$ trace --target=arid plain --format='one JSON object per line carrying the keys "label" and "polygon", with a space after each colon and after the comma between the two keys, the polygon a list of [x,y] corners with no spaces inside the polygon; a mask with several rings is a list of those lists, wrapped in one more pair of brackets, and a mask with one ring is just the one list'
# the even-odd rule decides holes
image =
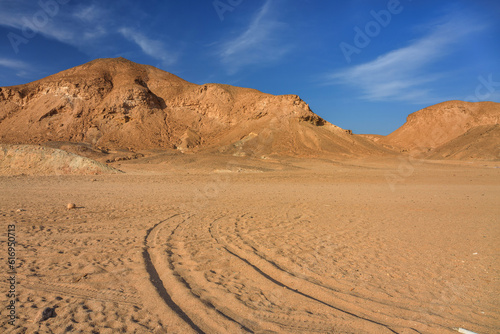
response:
{"label": "arid plain", "polygon": [[[6,322],[7,309],[2,308],[2,331],[10,333],[92,333],[187,333],[191,332],[220,333],[254,332],[259,333],[453,333],[452,328],[465,328],[480,333],[495,333],[500,325],[497,293],[499,288],[498,246],[500,242],[498,229],[500,182],[498,163],[453,163],[412,161],[413,169],[397,160],[341,162],[290,160],[264,163],[241,158],[224,160],[207,157],[188,163],[183,156],[168,164],[145,158],[117,166],[126,174],[90,176],[14,176],[1,178],[1,217],[4,222],[15,222],[18,246],[18,325],[14,330]],[[37,318],[45,307],[55,307],[56,316],[42,322]],[[68,201],[78,204],[75,210],[66,210]],[[401,176],[394,183],[388,175]]]}
{"label": "arid plain", "polygon": [[[166,72],[120,58],[97,60],[27,85],[0,88],[0,219],[1,225],[3,290],[0,296],[0,331],[7,333],[458,333],[497,333],[500,327],[499,203],[500,193],[500,104],[491,102],[471,103],[453,100],[412,113],[404,125],[388,136],[358,135],[329,123],[311,111],[308,105],[296,95],[274,96],[253,90],[217,84],[194,85]],[[6,246],[15,238],[13,256]],[[9,324],[11,312],[14,304],[15,324]],[[7,267],[11,257],[14,269]]]}

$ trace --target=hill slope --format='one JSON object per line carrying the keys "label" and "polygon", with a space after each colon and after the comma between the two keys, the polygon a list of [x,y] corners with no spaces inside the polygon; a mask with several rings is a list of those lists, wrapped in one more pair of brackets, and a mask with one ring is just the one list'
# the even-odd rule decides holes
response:
{"label": "hill slope", "polygon": [[500,160],[500,125],[488,125],[478,126],[471,129],[464,134],[446,143],[431,151],[428,158],[435,159],[475,160]]}
{"label": "hill slope", "polygon": [[312,112],[307,104],[295,95],[274,96],[250,89],[218,84],[195,85],[169,73],[150,66],[137,64],[122,58],[112,59],[99,59],[28,84],[17,86],[0,88],[0,143],[44,143],[50,141],[82,142],[104,149],[178,149],[182,151],[213,150],[239,155],[266,155],[270,154],[313,155],[328,153],[347,156],[354,154],[383,153],[381,149],[370,141],[352,134],[327,122]]}
{"label": "hill slope", "polygon": [[394,147],[403,150],[409,150],[428,151],[436,148],[462,135],[473,128],[484,125],[492,125],[499,124],[500,120],[500,103],[488,102],[479,102],[475,103],[459,101],[448,101],[425,108],[409,115],[405,124],[392,133],[384,137],[378,139],[378,143]]}

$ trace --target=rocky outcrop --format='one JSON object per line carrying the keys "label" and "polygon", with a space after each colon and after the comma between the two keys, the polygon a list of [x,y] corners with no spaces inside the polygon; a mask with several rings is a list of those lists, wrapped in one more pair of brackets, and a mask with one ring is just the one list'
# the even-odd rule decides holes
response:
{"label": "rocky outcrop", "polygon": [[35,145],[0,145],[0,175],[91,175],[120,173],[120,171],[97,161],[58,149]]}
{"label": "rocky outcrop", "polygon": [[275,96],[251,89],[219,84],[195,85],[174,75],[150,66],[137,64],[122,58],[112,59],[99,59],[25,85],[0,88],[0,142],[38,144],[52,141],[86,143],[103,150],[124,149],[134,150],[153,149],[178,149],[182,151],[213,150],[232,152],[235,144],[251,133],[255,133],[255,138],[239,146],[239,150],[248,150],[245,154],[276,153],[273,148],[279,148],[280,154],[319,154],[325,151],[349,155],[378,149],[365,139],[352,136],[313,113],[307,104],[296,95]]}

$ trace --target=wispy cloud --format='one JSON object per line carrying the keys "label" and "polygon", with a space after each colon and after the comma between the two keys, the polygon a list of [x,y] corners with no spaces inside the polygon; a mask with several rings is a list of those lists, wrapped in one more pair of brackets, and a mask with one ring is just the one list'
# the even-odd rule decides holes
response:
{"label": "wispy cloud", "polygon": [[81,6],[78,10],[73,13],[73,16],[78,19],[85,22],[92,23],[102,18],[104,13],[103,9],[94,4],[86,6]]}
{"label": "wispy cloud", "polygon": [[456,51],[456,46],[469,35],[485,29],[484,25],[472,19],[455,16],[447,18],[444,23],[436,24],[433,29],[424,36],[412,42],[407,46],[393,50],[369,62],[331,73],[327,77],[327,82],[331,84],[346,85],[353,87],[361,91],[361,98],[372,101],[401,101],[422,103],[439,101],[440,98],[432,95],[430,85],[443,77],[444,73],[432,71],[431,66],[451,55]]}
{"label": "wispy cloud", "polygon": [[12,59],[4,58],[0,58],[0,66],[15,70],[26,70],[30,68],[30,66],[26,63],[22,61]]}
{"label": "wispy cloud", "polygon": [[27,78],[31,76],[34,70],[34,68],[29,64],[23,61],[15,59],[5,58],[0,58],[0,68],[4,68],[3,72],[14,74],[18,77],[23,78]]}
{"label": "wispy cloud", "polygon": [[[88,54],[95,53],[99,54],[103,47],[108,47],[110,40],[116,39],[116,34],[120,33],[125,37],[139,45],[143,52],[168,64],[176,57],[166,51],[161,42],[152,40],[139,32],[126,28],[121,28],[121,21],[129,21],[129,18],[115,13],[112,6],[102,6],[97,3],[88,4],[71,2],[61,5],[55,2],[49,13],[45,12],[39,3],[28,0],[20,0],[13,2],[7,2],[0,12],[0,26],[17,29],[16,33],[24,39],[26,30],[30,32],[29,40],[40,35],[77,48]],[[123,48],[115,47],[116,52],[123,52]]]}
{"label": "wispy cloud", "polygon": [[[103,24],[110,24],[109,20],[102,20],[104,12],[94,5],[85,5],[79,4],[73,5],[71,2],[67,4],[59,4],[55,2],[48,8],[42,8],[40,4],[36,2],[23,0],[13,2],[9,2],[6,6],[0,13],[0,25],[18,30],[16,33],[23,38],[27,36],[25,31],[29,31],[27,39],[32,39],[39,35],[73,46],[83,49],[92,44],[93,41],[104,34]],[[39,2],[43,4],[46,2]]]}
{"label": "wispy cloud", "polygon": [[118,30],[124,37],[138,45],[144,53],[154,58],[162,61],[164,65],[170,65],[176,62],[179,56],[174,52],[169,51],[161,41],[151,39],[141,33],[128,28],[122,28]]}
{"label": "wispy cloud", "polygon": [[283,57],[291,48],[285,44],[280,37],[280,33],[286,28],[285,24],[277,20],[273,7],[275,2],[272,0],[267,0],[242,33],[238,36],[221,43],[218,49],[217,56],[220,57],[222,63],[228,66],[229,72],[235,72],[243,66],[274,61]]}

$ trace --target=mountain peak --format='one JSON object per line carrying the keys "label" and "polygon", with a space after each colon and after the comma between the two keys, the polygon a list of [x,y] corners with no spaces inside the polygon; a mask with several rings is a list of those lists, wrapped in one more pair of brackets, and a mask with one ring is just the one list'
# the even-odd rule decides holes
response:
{"label": "mountain peak", "polygon": [[0,88],[0,143],[42,143],[50,141],[79,142],[106,149],[125,149],[136,150],[147,149],[212,150],[241,155],[283,154],[300,155],[318,154],[324,151],[335,151],[347,155],[354,152],[368,151],[365,141],[361,141],[327,122],[311,111],[306,102],[296,95],[286,95],[276,96],[251,89],[219,84],[196,85],[152,66],[138,64],[121,57],[99,59],[61,72],[35,82],[20,86]]}

